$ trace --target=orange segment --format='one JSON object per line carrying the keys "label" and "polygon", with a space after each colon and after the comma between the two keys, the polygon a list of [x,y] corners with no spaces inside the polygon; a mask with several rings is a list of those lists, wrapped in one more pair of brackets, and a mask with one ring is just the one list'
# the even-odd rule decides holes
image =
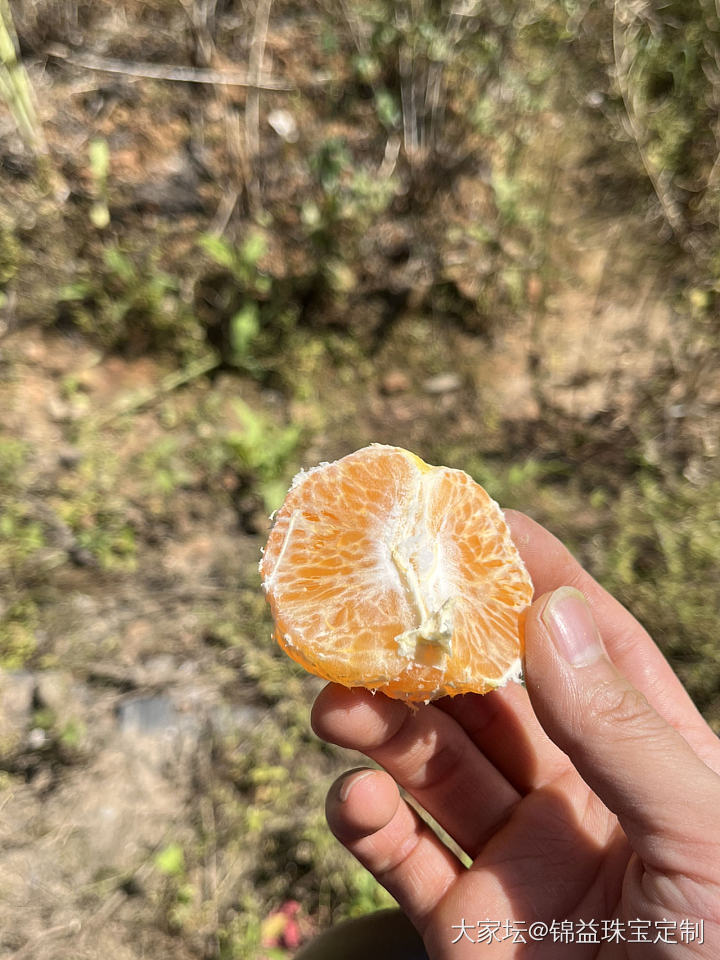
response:
{"label": "orange segment", "polygon": [[482,693],[520,676],[521,645],[519,616],[532,599],[533,587],[497,504],[463,471],[431,466],[402,448],[372,444],[332,464],[324,464],[297,476],[274,523],[259,569],[276,624],[276,639],[286,652],[314,674],[348,686],[363,686],[400,699],[426,700],[473,691]]}

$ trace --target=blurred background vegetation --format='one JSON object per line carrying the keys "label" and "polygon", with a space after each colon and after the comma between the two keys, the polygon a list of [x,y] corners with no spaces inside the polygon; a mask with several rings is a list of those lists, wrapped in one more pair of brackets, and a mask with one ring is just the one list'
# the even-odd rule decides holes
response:
{"label": "blurred background vegetation", "polygon": [[720,23],[714,0],[513,0],[310,0],[0,0],[0,858],[0,945],[14,957],[283,958],[314,931],[388,903],[384,893],[336,845],[323,823],[323,795],[337,771],[359,759],[316,742],[307,719],[317,684],[274,648],[256,568],[272,512],[296,470],[376,441],[408,446],[429,461],[470,471],[502,505],[523,509],[557,533],[653,633],[713,728],[720,731],[720,473],[718,469],[720,232]]}

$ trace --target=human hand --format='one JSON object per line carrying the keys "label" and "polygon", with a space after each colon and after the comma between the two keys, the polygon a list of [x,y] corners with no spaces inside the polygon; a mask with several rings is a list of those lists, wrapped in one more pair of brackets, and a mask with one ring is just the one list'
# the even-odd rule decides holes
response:
{"label": "human hand", "polygon": [[[505,517],[535,584],[536,598],[526,618],[526,690],[514,683],[488,694],[443,698],[413,712],[402,702],[329,684],[316,699],[312,720],[316,733],[328,741],[363,752],[388,771],[354,770],[338,779],[327,796],[327,818],[335,835],[396,899],[422,936],[432,960],[478,958],[483,945],[492,957],[717,958],[720,952],[720,744],[654,643],[637,621],[587,574],[555,537],[524,515],[508,510]],[[445,829],[473,861],[467,869],[399,794],[398,784]],[[512,941],[538,921],[550,927],[541,940],[524,933],[525,947]],[[479,939],[482,921],[501,922],[490,946]],[[552,939],[563,923],[575,936],[570,947]],[[594,928],[598,943],[577,940],[579,930],[590,936]]]}

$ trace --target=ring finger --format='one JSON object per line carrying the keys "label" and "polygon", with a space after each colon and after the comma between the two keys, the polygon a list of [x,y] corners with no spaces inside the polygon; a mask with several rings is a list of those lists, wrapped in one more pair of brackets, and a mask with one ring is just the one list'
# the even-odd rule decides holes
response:
{"label": "ring finger", "polygon": [[395,898],[416,928],[422,935],[428,917],[450,887],[465,870],[458,860],[400,796],[396,784],[385,772],[373,770],[354,770],[338,779],[330,789],[326,804],[327,820],[334,834]]}

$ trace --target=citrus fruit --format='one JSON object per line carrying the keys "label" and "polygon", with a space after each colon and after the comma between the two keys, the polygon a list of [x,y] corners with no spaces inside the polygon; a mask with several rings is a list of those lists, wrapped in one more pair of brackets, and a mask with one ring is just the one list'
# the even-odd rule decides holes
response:
{"label": "citrus fruit", "polygon": [[296,477],[275,520],[259,567],[273,615],[278,643],[290,656],[314,674],[349,687],[362,686],[396,698],[417,701],[473,691],[483,693],[520,676],[522,647],[520,620],[534,593],[532,583],[514,544],[500,508],[470,476],[460,470],[430,466],[403,448],[373,444],[332,463],[324,463]]}

